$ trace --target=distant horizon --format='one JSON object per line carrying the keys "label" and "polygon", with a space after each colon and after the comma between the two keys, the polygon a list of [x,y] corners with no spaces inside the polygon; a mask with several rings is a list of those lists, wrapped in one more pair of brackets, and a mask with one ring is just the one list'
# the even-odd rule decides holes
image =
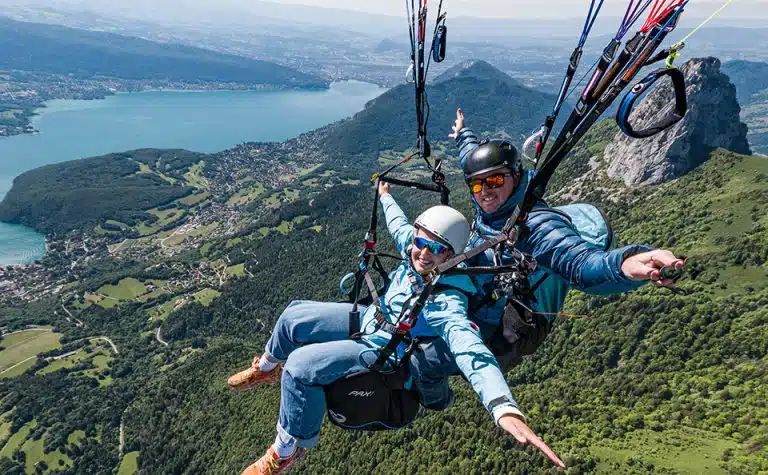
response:
{"label": "distant horizon", "polygon": [[[246,2],[239,0],[187,0],[182,10],[173,0],[118,0],[104,4],[103,0],[0,0],[0,5],[33,8],[90,11],[107,15],[119,15],[147,21],[167,21],[177,18],[181,21],[198,20],[202,22],[219,21],[238,21],[241,14],[247,17],[271,17],[277,13],[290,19],[290,11],[303,8],[339,11],[376,17],[386,16],[391,21],[401,21],[404,7],[402,2],[371,2],[362,7],[360,2],[355,0],[265,0]],[[443,8],[452,19],[480,20],[557,21],[574,21],[583,19],[589,7],[589,1],[549,0],[546,8],[540,8],[540,0],[444,0]],[[740,0],[729,5],[713,20],[712,24],[754,24],[762,19],[768,19],[768,0]],[[723,0],[707,0],[689,4],[685,18],[691,22],[705,18],[723,5]],[[604,2],[601,16],[610,18],[623,15],[627,1],[617,2]],[[333,16],[315,18],[305,14],[298,17],[296,21],[327,23]],[[436,11],[440,0],[431,0],[428,4],[433,15]]]}
{"label": "distant horizon", "polygon": [[[582,0],[578,3],[571,0],[551,0],[547,2],[548,8],[541,9],[541,0],[443,0],[443,8],[455,18],[512,20],[568,20],[583,19],[589,7],[589,0]],[[382,2],[368,3],[362,8],[357,0],[260,0],[268,3],[336,9],[391,16],[402,16],[403,2]],[[763,16],[768,18],[768,0],[741,0],[731,4],[718,15],[718,19],[755,19],[756,7]],[[724,0],[706,0],[687,5],[688,15],[705,18],[723,5]],[[601,13],[606,16],[622,16],[628,2],[615,2],[604,2]],[[436,9],[441,0],[432,0],[427,2],[430,9]],[[497,14],[484,13],[492,11]]]}

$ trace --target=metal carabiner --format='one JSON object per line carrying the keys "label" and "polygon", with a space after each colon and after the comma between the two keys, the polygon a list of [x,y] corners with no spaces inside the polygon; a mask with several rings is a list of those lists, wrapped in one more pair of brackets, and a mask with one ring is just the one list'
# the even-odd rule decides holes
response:
{"label": "metal carabiner", "polygon": [[339,287],[340,293],[346,296],[350,295],[354,288],[354,284],[351,288],[347,288],[347,282],[351,279],[355,279],[355,273],[351,272],[343,277],[339,283]]}
{"label": "metal carabiner", "polygon": [[[546,132],[546,127],[542,126],[539,130],[529,137],[527,138],[522,147],[522,154],[524,158],[536,166],[537,162],[536,157],[532,157],[528,154],[528,150],[529,150],[534,141],[539,141],[536,145],[536,149],[538,149],[539,145],[541,137],[543,137]],[[536,150],[537,155],[539,150]]]}
{"label": "metal carabiner", "polygon": [[674,62],[677,57],[679,51],[681,51],[685,46],[685,42],[680,42],[673,45],[670,49],[670,51],[665,63],[667,68],[674,68]]}
{"label": "metal carabiner", "polygon": [[414,63],[412,60],[405,74],[405,77],[406,83],[412,84],[415,83],[414,68]]}

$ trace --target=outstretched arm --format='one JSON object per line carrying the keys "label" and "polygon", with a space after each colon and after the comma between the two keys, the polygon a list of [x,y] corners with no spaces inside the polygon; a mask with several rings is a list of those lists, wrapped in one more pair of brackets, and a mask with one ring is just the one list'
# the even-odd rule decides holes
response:
{"label": "outstretched arm", "polygon": [[424,316],[435,333],[444,339],[462,374],[466,377],[486,408],[492,415],[497,425],[513,436],[522,444],[531,443],[558,466],[564,468],[564,464],[554,452],[528,427],[526,420],[512,396],[504,376],[493,354],[483,342],[478,330],[467,318],[467,297],[457,290],[447,290],[435,296],[433,302],[427,305],[424,311]]}
{"label": "outstretched arm", "polygon": [[664,266],[682,267],[683,261],[676,258],[668,251],[659,251],[643,245],[633,245],[610,251],[604,251],[584,240],[568,222],[555,213],[542,213],[533,214],[527,223],[529,233],[526,243],[526,252],[530,252],[541,266],[548,268],[569,282],[572,286],[591,294],[623,293],[636,289],[649,280],[657,281],[659,285],[670,285],[671,281],[659,280],[660,274],[657,270]]}
{"label": "outstretched arm", "polygon": [[409,223],[407,218],[403,212],[389,192],[390,185],[385,182],[378,182],[379,199],[383,209],[388,230],[392,236],[398,250],[402,254],[404,254],[411,241],[413,235],[414,229]]}
{"label": "outstretched arm", "polygon": [[453,127],[452,125],[453,133],[448,136],[455,139],[459,151],[460,165],[463,169],[466,160],[473,150],[478,147],[480,141],[479,140],[472,130],[465,126],[465,119],[462,111],[459,107],[457,110],[457,117]]}

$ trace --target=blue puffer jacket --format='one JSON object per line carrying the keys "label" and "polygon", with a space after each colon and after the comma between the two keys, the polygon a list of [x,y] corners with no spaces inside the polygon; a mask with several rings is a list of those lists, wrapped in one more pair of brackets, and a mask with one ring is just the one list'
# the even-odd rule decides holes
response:
{"label": "blue puffer jacket", "polygon": [[[548,274],[547,279],[535,291],[536,302],[531,304],[533,311],[556,315],[560,310],[570,287],[592,294],[607,294],[628,292],[642,286],[646,281],[633,281],[624,276],[620,269],[624,258],[653,249],[643,245],[633,245],[609,251],[604,251],[584,240],[567,220],[559,214],[545,211],[531,214],[526,223],[528,235],[518,241],[516,248],[522,252],[532,255],[538,263],[537,271],[528,278],[533,285]],[[499,233],[517,204],[522,200],[528,183],[534,175],[534,171],[526,170],[516,191],[501,208],[492,213],[485,213],[474,200],[475,219],[468,249],[482,244],[486,237],[494,236]],[[496,327],[503,316],[505,300],[501,298],[478,311],[471,317],[482,324]],[[456,139],[462,167],[470,154],[479,144],[478,137],[466,126],[459,133]],[[493,276],[480,276],[474,280],[482,294],[487,295],[493,288]],[[492,265],[493,253],[489,250],[470,261],[471,266],[483,266]],[[546,204],[542,202],[534,208],[545,208]],[[551,321],[555,315],[546,315]]]}
{"label": "blue puffer jacket", "polygon": [[[468,294],[474,294],[476,290],[472,281],[466,276],[443,276],[438,283],[451,287],[436,292],[426,304],[410,334],[415,337],[438,336],[445,341],[460,370],[470,383],[486,408],[498,419],[500,413],[505,411],[519,414],[519,410],[495,358],[483,342],[478,329],[468,318]],[[379,300],[381,311],[391,324],[397,321],[404,307],[415,299],[424,286],[424,281],[412,266],[410,255],[414,228],[390,194],[384,194],[380,199],[385,215],[387,226],[403,259],[402,263],[390,274],[391,282],[386,292]],[[393,335],[383,330],[376,330],[375,305],[369,305],[361,318],[361,327],[364,334],[363,339],[374,348],[385,346]],[[402,355],[403,347],[397,350]]]}

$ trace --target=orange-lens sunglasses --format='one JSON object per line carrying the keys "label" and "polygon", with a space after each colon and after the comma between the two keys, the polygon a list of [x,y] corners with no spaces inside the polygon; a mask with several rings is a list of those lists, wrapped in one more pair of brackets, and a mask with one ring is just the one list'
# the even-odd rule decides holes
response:
{"label": "orange-lens sunglasses", "polygon": [[480,193],[484,187],[491,189],[499,188],[504,185],[506,177],[515,175],[512,173],[500,173],[498,174],[491,175],[482,179],[478,178],[469,179],[468,184],[472,193]]}

